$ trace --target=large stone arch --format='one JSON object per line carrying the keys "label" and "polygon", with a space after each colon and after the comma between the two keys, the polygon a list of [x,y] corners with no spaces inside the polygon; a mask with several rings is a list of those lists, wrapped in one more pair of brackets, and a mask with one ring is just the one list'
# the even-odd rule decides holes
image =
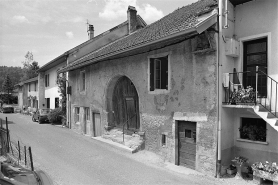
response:
{"label": "large stone arch", "polygon": [[107,86],[106,95],[106,110],[108,114],[108,126],[113,127],[121,127],[125,122],[129,122],[124,126],[130,130],[139,130],[140,126],[139,101],[139,97],[136,88],[131,80],[127,76],[123,75],[118,75],[111,79]]}

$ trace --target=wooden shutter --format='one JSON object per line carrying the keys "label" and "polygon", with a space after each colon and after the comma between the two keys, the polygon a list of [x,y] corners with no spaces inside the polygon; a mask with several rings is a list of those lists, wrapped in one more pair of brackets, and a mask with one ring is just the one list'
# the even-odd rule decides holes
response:
{"label": "wooden shutter", "polygon": [[154,91],[154,60],[152,57],[150,60],[150,91]]}
{"label": "wooden shutter", "polygon": [[166,89],[167,91],[168,87],[168,56],[160,58],[161,62],[161,89]]}

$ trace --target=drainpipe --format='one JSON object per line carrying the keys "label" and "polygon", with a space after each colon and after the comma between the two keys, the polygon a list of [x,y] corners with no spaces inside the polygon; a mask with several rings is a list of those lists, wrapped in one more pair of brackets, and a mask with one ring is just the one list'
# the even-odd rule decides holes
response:
{"label": "drainpipe", "polygon": [[218,32],[217,59],[217,66],[218,64],[217,71],[217,124],[218,122],[217,129],[217,156],[216,173],[216,177],[219,178],[220,178],[221,166],[221,105],[222,101],[221,92],[221,70],[222,65],[221,62],[220,64],[222,47],[220,46],[221,44],[222,34],[223,22],[222,14],[223,16],[223,0],[219,0],[218,3],[219,7],[218,11],[218,28],[219,34]]}

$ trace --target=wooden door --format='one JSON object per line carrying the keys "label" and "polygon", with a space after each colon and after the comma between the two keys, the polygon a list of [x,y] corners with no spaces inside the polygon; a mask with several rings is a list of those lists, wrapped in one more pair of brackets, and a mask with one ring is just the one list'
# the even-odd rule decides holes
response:
{"label": "wooden door", "polygon": [[179,165],[187,167],[193,169],[195,169],[196,157],[196,122],[194,122],[180,121],[178,124],[178,143],[179,143],[178,147]]}
{"label": "wooden door", "polygon": [[98,113],[92,112],[93,120],[93,129],[95,138],[97,136],[101,136],[101,125],[100,114]]}
{"label": "wooden door", "polygon": [[113,100],[113,108],[115,121],[115,125],[122,128],[123,124],[125,124],[125,128],[133,130],[135,129],[139,129],[140,125],[139,120],[139,112],[138,99],[138,95],[133,83],[126,77],[121,77],[118,81],[114,89],[112,100]]}

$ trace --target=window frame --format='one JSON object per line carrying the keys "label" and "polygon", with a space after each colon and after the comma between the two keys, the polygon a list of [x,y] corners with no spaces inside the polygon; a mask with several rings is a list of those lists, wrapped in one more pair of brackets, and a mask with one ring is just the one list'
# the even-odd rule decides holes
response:
{"label": "window frame", "polygon": [[80,107],[76,106],[74,108],[74,120],[75,124],[80,123]]}
{"label": "window frame", "polygon": [[[172,52],[170,51],[171,52],[167,52],[151,55],[150,55],[146,58],[148,58],[148,72],[147,70],[148,78],[148,93],[151,94],[165,94],[170,92],[171,88],[171,79],[170,81],[171,73],[171,56]],[[166,85],[167,83],[167,89],[157,89],[155,86],[155,82],[154,84],[154,88],[155,89],[151,90],[151,60],[154,59],[162,58],[163,57],[167,57],[168,66],[167,67],[167,73],[168,75]],[[154,82],[155,80],[155,75],[154,77]]]}
{"label": "window frame", "polygon": [[[262,118],[246,117],[240,117],[240,121],[238,133],[238,139],[236,140],[249,142],[260,143],[267,143],[267,137],[268,136],[267,129],[268,131],[267,126],[267,122],[262,119]],[[242,138],[242,134],[241,136],[242,132],[241,134],[243,128],[243,120],[246,119],[253,119],[253,121],[258,120],[255,122],[257,123],[252,125],[257,125],[258,125],[258,121],[260,122],[264,122],[265,125],[262,127],[265,127],[265,139],[264,141],[260,140],[254,140],[246,138]],[[248,124],[249,123],[244,123],[244,124]],[[250,123],[252,124],[252,122]]]}
{"label": "window frame", "polygon": [[46,74],[45,77],[45,87],[49,87],[50,84],[49,79],[49,74]]}
{"label": "window frame", "polygon": [[31,83],[28,83],[28,92],[31,92]]}

